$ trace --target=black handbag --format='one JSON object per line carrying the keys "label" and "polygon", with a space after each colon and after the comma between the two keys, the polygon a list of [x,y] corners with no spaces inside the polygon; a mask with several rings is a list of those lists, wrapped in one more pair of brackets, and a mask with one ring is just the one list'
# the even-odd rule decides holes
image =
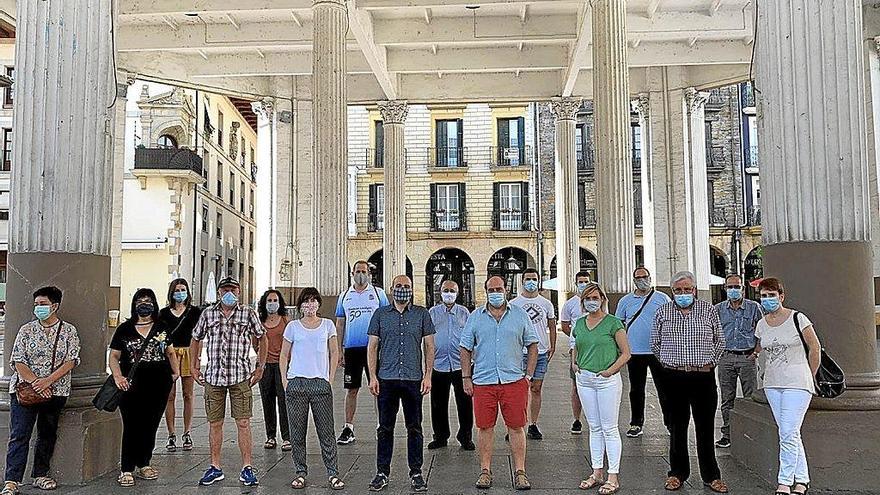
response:
{"label": "black handbag", "polygon": [[[844,393],[846,389],[845,376],[843,371],[840,367],[822,347],[819,367],[816,373],[815,380],[817,396],[828,399],[833,399]],[[799,312],[795,312],[794,317],[795,326],[797,330],[805,352],[809,361],[809,348],[804,338],[803,333],[800,327]]]}
{"label": "black handbag", "polygon": [[[117,387],[114,378],[111,374],[106,380],[95,396],[92,401],[93,405],[99,410],[109,412],[115,412],[125,392]],[[157,324],[154,324],[144,341],[137,354],[130,370],[126,377],[132,387],[133,385],[133,378],[144,354],[147,346],[156,333]]]}

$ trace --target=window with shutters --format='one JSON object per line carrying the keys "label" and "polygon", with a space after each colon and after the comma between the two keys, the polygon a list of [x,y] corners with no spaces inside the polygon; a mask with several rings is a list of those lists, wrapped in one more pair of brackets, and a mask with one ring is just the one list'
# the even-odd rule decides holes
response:
{"label": "window with shutters", "polygon": [[374,121],[374,131],[375,141],[371,158],[373,167],[382,168],[384,165],[384,132],[383,121],[379,120]]}
{"label": "window with shutters", "polygon": [[459,184],[435,184],[435,199],[433,205],[433,213],[436,218],[435,224],[438,231],[458,231],[460,227],[461,208],[459,202],[460,197],[459,192]]}
{"label": "window with shutters", "polygon": [[[13,96],[13,87],[11,86],[3,89],[3,108],[12,108],[14,103]],[[6,76],[10,78],[10,79],[14,79],[14,67],[10,66],[6,66],[5,71]]]}
{"label": "window with shutters", "polygon": [[230,171],[229,178],[229,204],[234,207],[235,182],[235,175],[233,171]]}
{"label": "window with shutters", "polygon": [[218,121],[217,134],[218,140],[217,142],[219,147],[222,149],[224,144],[224,116],[222,112],[218,112]]}
{"label": "window with shutters", "polygon": [[243,249],[245,246],[245,238],[246,234],[245,233],[245,229],[243,225],[240,225],[239,238],[239,247]]}
{"label": "window with shutters", "polygon": [[3,149],[2,164],[0,164],[0,170],[5,171],[11,171],[11,165],[13,149],[13,129],[9,128],[3,128]]}
{"label": "window with shutters", "polygon": [[369,207],[368,230],[370,232],[382,231],[384,227],[384,184],[371,184],[369,187]]}
{"label": "window with shutters", "polygon": [[201,228],[203,233],[208,233],[209,229],[209,220],[208,218],[209,214],[209,210],[208,205],[204,204],[203,203],[202,207]]}
{"label": "window with shutters", "polygon": [[585,125],[580,124],[576,126],[575,139],[577,169],[584,172],[587,168],[586,163],[586,157],[585,150],[586,152],[585,140],[586,134]]}
{"label": "window with shutters", "polygon": [[524,164],[526,159],[525,136],[524,126],[525,122],[524,117],[516,118],[499,118],[497,123],[498,133],[498,146],[493,157],[496,164],[502,166],[516,166]]}
{"label": "window with shutters", "polygon": [[218,158],[217,165],[218,172],[217,177],[217,185],[216,194],[218,198],[222,201],[223,193],[223,169],[222,164]]}
{"label": "window with shutters", "polygon": [[222,226],[223,222],[222,213],[218,212],[216,216],[216,236],[217,238],[222,240],[223,237],[222,232]]}
{"label": "window with shutters", "polygon": [[433,154],[434,161],[434,165],[438,167],[461,167],[466,166],[464,158],[463,137],[463,123],[461,119],[453,119],[449,120],[436,120],[436,147]]}
{"label": "window with shutters", "polygon": [[529,230],[528,214],[529,210],[528,201],[528,182],[503,182],[494,184],[494,205],[493,226],[496,230],[509,231]]}
{"label": "window with shutters", "polygon": [[638,125],[631,125],[631,148],[632,164],[634,168],[640,170],[641,166],[642,147],[641,138],[641,127]]}
{"label": "window with shutters", "polygon": [[246,193],[244,180],[240,181],[240,194],[239,198],[240,208],[241,213],[244,214],[246,213],[245,204]]}

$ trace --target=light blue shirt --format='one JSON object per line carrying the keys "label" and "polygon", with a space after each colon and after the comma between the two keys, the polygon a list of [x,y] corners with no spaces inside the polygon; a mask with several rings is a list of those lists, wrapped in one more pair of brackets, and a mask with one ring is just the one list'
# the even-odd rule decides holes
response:
{"label": "light blue shirt", "polygon": [[737,310],[732,307],[729,300],[722,301],[715,306],[719,314],[725,338],[725,350],[743,351],[753,349],[756,345],[755,331],[757,324],[764,316],[760,306],[757,302],[744,298],[741,305]]}
{"label": "light blue shirt", "polygon": [[537,343],[538,339],[528,314],[521,308],[508,304],[507,309],[500,321],[496,320],[485,306],[478,308],[472,313],[462,334],[460,346],[473,353],[473,363],[472,380],[475,385],[489,385],[513,383],[524,377],[522,348]]}
{"label": "light blue shirt", "polygon": [[666,294],[655,290],[636,320],[631,321],[641,307],[647,296],[639,296],[634,293],[627,294],[619,301],[615,315],[628,326],[627,335],[632,354],[640,355],[652,354],[650,339],[655,313],[659,308],[671,300]]}
{"label": "light blue shirt", "polygon": [[385,293],[369,284],[364,290],[359,292],[351,287],[340,295],[337,302],[336,318],[345,318],[345,326],[343,348],[349,348],[367,347],[368,339],[367,334],[371,319],[375,311],[379,308],[390,304]]}
{"label": "light blue shirt", "polygon": [[461,370],[460,355],[460,342],[462,333],[467,323],[470,313],[465,307],[456,304],[449,310],[445,304],[439,304],[428,310],[436,330],[435,339],[435,357],[433,369],[437,371],[446,372]]}

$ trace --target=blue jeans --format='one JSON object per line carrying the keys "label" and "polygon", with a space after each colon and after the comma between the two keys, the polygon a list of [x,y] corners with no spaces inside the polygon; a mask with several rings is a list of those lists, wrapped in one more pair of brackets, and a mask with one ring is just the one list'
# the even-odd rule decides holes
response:
{"label": "blue jeans", "polygon": [[377,472],[389,475],[393,452],[394,434],[395,424],[399,409],[402,403],[407,436],[408,465],[410,476],[421,473],[423,461],[422,403],[423,399],[421,392],[421,381],[397,380],[380,380],[378,401],[379,425],[377,431]]}
{"label": "blue jeans", "polygon": [[32,477],[36,478],[48,475],[50,464],[57,438],[57,432],[61,411],[68,397],[55,396],[48,402],[27,408],[18,402],[15,394],[11,394],[10,407],[10,433],[6,463],[5,480],[21,483],[23,479],[28,457],[30,442],[35,424],[37,429]]}
{"label": "blue jeans", "polygon": [[[537,354],[536,365],[533,376],[532,375],[533,380],[544,380],[548,367],[549,361],[548,357],[548,353]],[[525,373],[527,370],[528,356],[526,353],[523,357],[523,369]]]}

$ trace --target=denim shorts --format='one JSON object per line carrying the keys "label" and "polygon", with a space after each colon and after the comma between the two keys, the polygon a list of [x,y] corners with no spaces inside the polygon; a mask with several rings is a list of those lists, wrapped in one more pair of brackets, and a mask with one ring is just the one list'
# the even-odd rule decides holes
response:
{"label": "denim shorts", "polygon": [[[537,359],[535,370],[533,376],[533,380],[543,380],[546,374],[548,367],[548,356],[547,352],[542,354],[538,354]],[[523,369],[527,370],[528,359],[528,355],[523,355]]]}

